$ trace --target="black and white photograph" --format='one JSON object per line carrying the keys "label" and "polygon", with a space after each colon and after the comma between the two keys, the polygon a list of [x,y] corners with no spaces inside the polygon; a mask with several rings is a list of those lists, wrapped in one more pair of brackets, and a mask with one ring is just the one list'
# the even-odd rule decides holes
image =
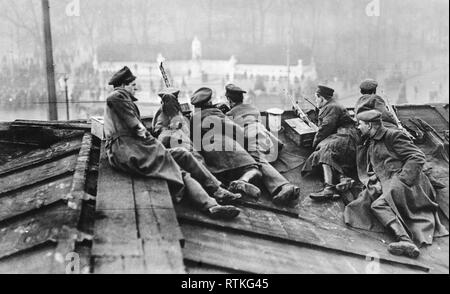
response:
{"label": "black and white photograph", "polygon": [[168,289],[188,290],[276,289],[282,275],[449,274],[449,0],[5,0],[0,0],[0,274],[74,275],[133,274],[165,275]]}

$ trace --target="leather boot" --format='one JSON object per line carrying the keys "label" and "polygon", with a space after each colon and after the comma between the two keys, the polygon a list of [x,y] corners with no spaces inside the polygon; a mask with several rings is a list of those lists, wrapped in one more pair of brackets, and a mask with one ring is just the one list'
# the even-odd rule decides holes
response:
{"label": "leather boot", "polygon": [[300,188],[297,187],[291,184],[287,184],[283,185],[280,191],[274,196],[272,201],[277,205],[282,205],[295,206],[296,202],[298,199],[300,195]]}
{"label": "leather boot", "polygon": [[207,209],[206,212],[208,216],[214,219],[219,219],[228,220],[236,218],[240,213],[240,209],[230,205],[223,206],[221,205],[217,205]]}
{"label": "leather boot", "polygon": [[228,188],[229,192],[241,194],[245,196],[250,197],[255,199],[259,199],[261,195],[261,191],[259,188],[252,184],[248,182],[241,180],[238,180],[231,182]]}
{"label": "leather boot", "polygon": [[404,255],[413,258],[417,258],[420,254],[420,249],[416,246],[408,235],[401,222],[397,219],[389,224],[388,226],[394,234],[397,240],[397,242],[390,243],[388,246],[388,250],[391,254],[396,255]]}
{"label": "leather boot", "polygon": [[320,191],[315,193],[312,193],[308,196],[312,199],[316,201],[325,201],[335,199],[340,197],[340,196],[334,185],[326,184],[325,185],[324,189]]}
{"label": "leather boot", "polygon": [[219,204],[229,204],[234,202],[242,197],[242,195],[238,193],[233,193],[221,187],[219,187],[217,191],[213,193],[212,197],[216,199]]}

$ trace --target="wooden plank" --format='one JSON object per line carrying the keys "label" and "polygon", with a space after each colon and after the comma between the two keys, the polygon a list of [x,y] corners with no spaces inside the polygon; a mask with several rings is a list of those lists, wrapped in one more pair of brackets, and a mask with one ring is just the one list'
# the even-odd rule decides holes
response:
{"label": "wooden plank", "polygon": [[0,274],[48,274],[50,269],[53,258],[55,244],[50,243],[32,250],[25,251],[19,254],[14,255],[0,260]]}
{"label": "wooden plank", "polygon": [[94,229],[93,255],[100,256],[114,255],[137,256],[142,256],[142,249],[138,237],[135,208],[132,183],[130,176],[118,172],[112,169],[109,165],[104,148],[104,143],[102,143],[99,171],[97,194],[96,209],[98,215]]}
{"label": "wooden plank", "polygon": [[182,223],[186,221],[207,225],[239,232],[249,235],[259,235],[265,238],[278,239],[285,241],[320,247],[324,250],[336,251],[335,255],[347,254],[360,256],[364,258],[369,252],[377,252],[381,259],[386,261],[420,268],[427,272],[430,268],[427,265],[404,257],[391,255],[386,252],[386,245],[379,240],[348,229],[335,224],[331,222],[327,222],[319,218],[312,214],[302,214],[301,219],[298,219],[283,215],[278,215],[268,211],[259,211],[248,208],[243,208],[240,216],[235,220],[231,222],[226,222],[217,220],[213,220],[185,206],[176,206],[178,216]]}
{"label": "wooden plank", "polygon": [[25,126],[20,125],[16,126],[11,126],[11,129],[9,131],[2,135],[2,140],[7,142],[23,144],[27,144],[39,146],[43,148],[47,148],[52,145],[60,141],[83,136],[84,131],[80,130],[56,129],[51,127],[39,126],[27,125]]}
{"label": "wooden plank", "polygon": [[16,120],[10,125],[15,126],[44,126],[56,128],[67,129],[86,130],[90,130],[91,126],[89,125],[91,124],[86,121],[47,121],[27,120]]}
{"label": "wooden plank", "polygon": [[235,219],[231,221],[221,220],[214,220],[210,218],[186,204],[182,204],[175,207],[178,216],[181,221],[193,221],[205,224],[213,225],[222,228],[227,228],[241,231],[244,233],[256,233],[271,237],[288,238],[288,235],[277,218],[276,214],[268,211],[240,207],[241,211],[240,215]]}
{"label": "wooden plank", "polygon": [[41,164],[50,161],[54,158],[63,156],[77,152],[81,146],[81,140],[78,138],[70,140],[59,142],[46,149],[40,149],[32,151],[27,154],[8,162],[0,167],[0,176],[9,173],[32,166],[37,164]]}
{"label": "wooden plank", "polygon": [[94,274],[138,274],[144,272],[144,266],[143,259],[139,257],[121,256],[102,256],[100,257],[94,257],[94,266],[95,270]]}
{"label": "wooden plank", "polygon": [[83,137],[81,147],[78,156],[70,192],[67,197],[67,208],[64,217],[68,223],[62,227],[57,237],[58,244],[55,250],[55,256],[54,261],[52,264],[52,273],[61,273],[68,272],[66,265],[66,259],[70,253],[75,252],[76,244],[80,234],[78,228],[80,222],[82,206],[86,181],[86,178],[92,144],[92,136],[90,133],[86,133]]}
{"label": "wooden plank", "polygon": [[158,238],[147,239],[143,240],[143,248],[145,259],[145,273],[152,274],[186,274],[185,270],[182,251],[179,243],[171,240],[167,240],[162,238]]}
{"label": "wooden plank", "polygon": [[74,171],[77,155],[71,155],[45,164],[22,171],[5,176],[0,178],[0,194],[6,193],[35,184],[48,180],[48,179],[63,175]]}
{"label": "wooden plank", "polygon": [[160,237],[166,240],[179,242],[183,239],[174,208],[168,186],[166,181],[157,179],[134,178],[133,181],[139,232],[141,239],[152,239],[156,237]]}
{"label": "wooden plank", "polygon": [[0,221],[2,221],[22,214],[54,203],[61,200],[69,193],[72,181],[72,176],[68,176],[50,183],[46,183],[25,191],[15,192],[2,197],[0,197]]}
{"label": "wooden plank", "polygon": [[60,230],[67,222],[65,215],[66,206],[62,204],[58,206],[50,208],[36,215],[27,216],[10,224],[6,223],[0,226],[0,258],[3,258],[48,242],[56,243]]}
{"label": "wooden plank", "polygon": [[180,244],[183,238],[176,216],[168,186],[166,181],[156,179],[134,178],[133,183],[136,207],[137,220],[139,235],[142,240],[146,271],[148,273],[173,273],[171,274],[185,273],[182,253]]}
{"label": "wooden plank", "polygon": [[[200,262],[204,264],[217,266],[235,271],[263,274],[306,274],[318,273],[325,274],[348,273],[365,273],[371,268],[369,263],[364,258],[352,256],[343,256],[302,246],[281,243],[274,241],[230,232],[218,231],[213,229],[183,224],[182,229],[186,239],[186,246],[183,250],[186,259],[195,262]],[[402,266],[394,266],[382,263],[379,268],[379,273],[417,273],[419,272]]]}

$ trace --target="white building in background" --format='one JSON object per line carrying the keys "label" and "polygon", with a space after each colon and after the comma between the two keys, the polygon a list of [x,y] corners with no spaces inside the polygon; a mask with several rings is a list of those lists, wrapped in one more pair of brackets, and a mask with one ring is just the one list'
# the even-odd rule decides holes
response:
{"label": "white building in background", "polygon": [[[138,78],[141,89],[139,96],[147,101],[155,102],[159,102],[159,98],[154,94],[161,89],[161,74],[159,70],[159,62],[164,61],[165,68],[174,86],[179,88],[186,93],[190,93],[205,85],[213,89],[218,96],[223,96],[225,84],[232,82],[237,83],[246,90],[251,90],[257,77],[262,77],[266,81],[272,81],[270,87],[273,88],[273,84],[280,84],[281,79],[286,84],[289,70],[290,83],[307,80],[317,80],[317,73],[314,61],[309,65],[305,66],[301,60],[299,60],[288,68],[286,64],[275,65],[253,64],[242,64],[232,55],[229,60],[211,60],[202,58],[202,46],[199,39],[195,37],[191,45],[192,56],[191,60],[165,60],[162,54],[159,54],[155,63],[143,63],[130,61],[116,62],[104,62],[99,64],[98,68],[102,74],[103,80],[103,85],[107,84],[107,79],[113,73],[121,68],[125,65],[129,66]],[[280,85],[281,88],[286,88],[286,85]]]}

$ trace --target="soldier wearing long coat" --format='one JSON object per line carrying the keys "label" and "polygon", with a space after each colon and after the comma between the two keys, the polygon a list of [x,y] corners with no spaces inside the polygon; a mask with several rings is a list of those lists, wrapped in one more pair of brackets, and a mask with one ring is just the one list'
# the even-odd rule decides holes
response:
{"label": "soldier wearing long coat", "polygon": [[244,134],[244,130],[227,117],[224,113],[212,105],[211,101],[212,97],[212,89],[204,87],[197,90],[193,95],[191,99],[191,104],[195,106],[196,110],[191,119],[191,138],[195,149],[199,151],[210,171],[225,183],[230,183],[229,190],[233,192],[240,192],[254,198],[258,198],[262,192],[254,185],[262,176],[257,163],[247,152],[243,146]]}
{"label": "soldier wearing long coat", "polygon": [[[377,90],[378,84],[376,80],[370,79],[365,79],[360,85],[360,91],[362,95],[357,101],[355,105],[355,113],[357,114],[364,111],[371,110],[378,110],[381,114],[381,119],[385,127],[398,129],[399,127],[395,118],[393,114],[389,111],[386,103],[384,99],[377,94]],[[432,174],[432,168],[427,162],[424,166],[424,171],[426,175],[429,179],[435,189],[442,189],[446,187],[445,184],[437,180]]]}
{"label": "soldier wearing long coat", "polygon": [[316,200],[327,200],[335,197],[339,197],[339,192],[349,188],[349,184],[354,182],[348,177],[351,176],[356,167],[356,142],[358,137],[355,123],[349,114],[346,108],[337,102],[333,97],[334,90],[325,86],[319,85],[316,95],[319,104],[318,129],[313,142],[313,146],[315,150],[306,161],[302,170],[302,174],[310,173],[318,169],[323,169],[324,179],[325,185],[323,190],[317,193],[313,193],[309,196]]}
{"label": "soldier wearing long coat", "polygon": [[140,113],[135,101],[134,93],[136,89],[135,77],[127,67],[125,67],[112,77],[110,84],[115,87],[114,91],[108,96],[104,119],[104,132],[106,139],[105,147],[109,162],[113,167],[124,172],[147,177],[163,179],[169,182],[169,190],[176,201],[180,201],[184,191],[191,201],[209,216],[228,219],[236,217],[240,211],[236,207],[229,205],[219,205],[214,197],[227,199],[235,195],[226,191],[217,184],[217,179],[184,148],[177,148],[167,149],[148,132],[140,118]]}
{"label": "soldier wearing long coat", "polygon": [[413,241],[420,246],[431,244],[434,236],[444,236],[449,234],[439,221],[435,191],[422,170],[425,160],[425,154],[401,131],[396,129],[384,127],[381,121],[381,113],[375,110],[358,113],[358,118],[361,122],[359,128],[367,139],[357,147],[357,168],[359,177],[365,186],[358,198],[346,206],[344,214],[345,222],[349,225],[356,228],[378,231],[384,227],[391,229],[398,242],[391,243],[388,250],[394,254],[417,257],[420,253]]}
{"label": "soldier wearing long coat", "polygon": [[300,189],[293,185],[269,163],[278,159],[278,152],[282,149],[283,143],[269,131],[266,128],[261,122],[261,116],[259,111],[252,105],[243,103],[243,95],[245,91],[233,84],[226,85],[226,95],[231,108],[226,114],[231,120],[244,129],[245,143],[244,147],[260,166],[263,178],[263,184],[273,198],[274,203],[281,204],[294,205],[299,196]]}

